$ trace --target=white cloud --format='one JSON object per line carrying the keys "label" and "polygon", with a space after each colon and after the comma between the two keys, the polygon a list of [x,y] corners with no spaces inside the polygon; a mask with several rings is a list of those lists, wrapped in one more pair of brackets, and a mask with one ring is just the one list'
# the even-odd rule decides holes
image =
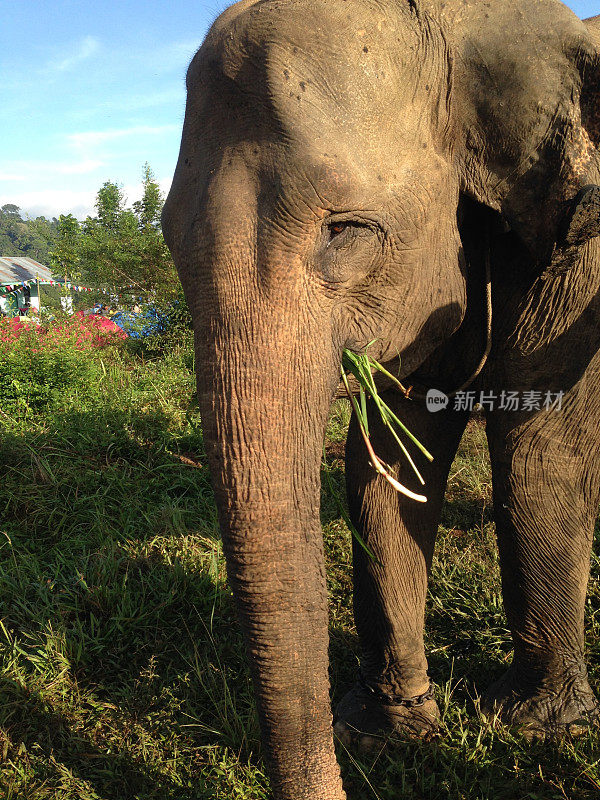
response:
{"label": "white cloud", "polygon": [[[90,215],[95,215],[94,205],[96,198],[97,190],[46,189],[33,191],[20,191],[8,193],[0,191],[0,206],[9,203],[14,203],[20,208],[22,212],[32,217],[43,215],[49,218],[71,213],[77,218],[81,220]],[[123,187],[123,192],[128,206],[142,197],[142,183],[130,184]],[[166,198],[173,179],[169,178],[160,178],[159,183],[161,190]]]}
{"label": "white cloud", "polygon": [[123,129],[118,129],[99,131],[91,131],[69,134],[68,139],[71,144],[80,151],[87,151],[90,149],[95,149],[106,143],[133,136],[140,137],[163,135],[165,133],[170,133],[180,130],[181,126],[178,124],[166,124],[157,126],[145,125],[138,125]]}
{"label": "white cloud", "polygon": [[9,194],[0,193],[0,207],[6,203],[15,203],[23,212],[33,217],[41,215],[49,217],[72,213],[80,220],[93,213],[96,191],[75,191],[67,189],[49,189],[45,190],[14,192]]}
{"label": "white cloud", "polygon": [[162,192],[166,198],[170,190],[172,183],[172,177],[167,178],[159,179],[159,184]]}
{"label": "white cloud", "polygon": [[[123,193],[126,199],[127,205],[130,205],[137,200],[141,199],[143,192],[142,184],[141,181],[135,184],[128,184],[123,187]],[[162,178],[157,180],[161,191],[166,199],[172,183],[172,177],[167,178]]]}
{"label": "white cloud", "polygon": [[143,139],[147,137],[156,137],[166,134],[179,133],[181,128],[180,124],[167,124],[159,126],[139,125],[128,128],[99,131],[90,131],[66,135],[66,144],[73,154],[72,160],[52,160],[47,159],[13,160],[4,164],[0,161],[0,181],[11,182],[23,182],[29,185],[63,177],[92,175],[112,161],[116,154],[113,144],[129,138]]}
{"label": "white cloud", "polygon": [[70,175],[82,175],[91,173],[103,166],[103,162],[97,159],[85,159],[71,162],[64,162],[40,160],[22,161],[12,161],[11,166],[14,171],[3,172],[0,165],[0,180],[13,181],[29,181],[34,178]]}
{"label": "white cloud", "polygon": [[[146,63],[153,73],[158,74],[174,70],[185,70],[185,69],[200,46],[202,42],[202,36],[186,41],[172,42],[158,47],[151,51],[146,50],[138,53],[139,60]],[[181,75],[183,81],[184,75],[184,71]]]}
{"label": "white cloud", "polygon": [[55,165],[56,171],[64,175],[78,175],[91,173],[103,166],[103,161],[88,159],[83,161],[69,164],[59,164]]}
{"label": "white cloud", "polygon": [[68,70],[80,63],[88,59],[98,51],[100,47],[98,40],[91,36],[86,36],[77,44],[72,53],[58,59],[51,61],[47,66],[52,71],[59,72],[63,72]]}
{"label": "white cloud", "polygon": [[159,92],[158,91],[145,94],[141,94],[121,97],[107,100],[98,105],[97,108],[131,112],[177,102],[183,106],[185,102],[185,87],[182,79],[181,86]]}

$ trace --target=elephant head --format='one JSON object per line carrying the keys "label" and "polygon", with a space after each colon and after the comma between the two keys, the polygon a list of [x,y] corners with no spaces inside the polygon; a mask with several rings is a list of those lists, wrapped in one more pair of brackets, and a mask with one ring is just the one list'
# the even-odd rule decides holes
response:
{"label": "elephant head", "polygon": [[477,238],[482,218],[501,221],[519,244],[533,276],[554,267],[568,268],[579,243],[566,242],[575,197],[590,183],[600,130],[597,106],[598,54],[590,31],[557,0],[490,1],[484,14],[475,0],[326,0],[243,0],[217,19],[187,72],[188,97],[179,162],[163,216],[164,229],[194,318],[199,397],[229,576],[246,641],[274,795],[280,800],[339,800],[343,795],[333,749],[328,679],[327,595],[319,514],[320,459],[327,414],[339,380],[342,350],[371,346],[370,353],[384,363],[400,355],[402,375],[408,375],[449,344],[466,315],[468,278],[482,266],[465,258],[465,238]]}

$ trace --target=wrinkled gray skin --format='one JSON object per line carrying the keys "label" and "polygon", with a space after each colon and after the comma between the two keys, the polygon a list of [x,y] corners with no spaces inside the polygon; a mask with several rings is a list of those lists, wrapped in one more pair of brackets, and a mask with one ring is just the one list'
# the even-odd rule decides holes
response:
{"label": "wrinkled gray skin", "polygon": [[[194,319],[200,402],[228,569],[247,646],[274,797],[278,800],[339,800],[344,797],[334,753],[328,679],[327,597],[319,512],[321,449],[328,410],[338,387],[341,352],[376,340],[369,353],[396,368],[398,352],[405,382],[451,390],[468,378],[485,348],[485,262],[491,265],[494,312],[492,352],[486,369],[471,389],[566,392],[562,411],[489,412],[487,418],[505,605],[516,651],[508,673],[489,690],[483,705],[509,722],[552,733],[594,723],[599,711],[584,666],[583,617],[591,540],[599,492],[600,392],[600,259],[597,218],[571,233],[572,201],[583,186],[600,183],[599,141],[600,25],[581,22],[557,0],[446,0],[443,9],[432,0],[243,0],[218,18],[189,68],[187,107],[180,156],[163,223]],[[355,617],[362,648],[362,669],[370,685],[403,698],[418,695],[429,686],[422,638],[426,585],[447,473],[468,415],[450,410],[436,415],[388,390],[388,401],[437,457],[423,468],[429,502],[423,506],[398,495],[372,471],[353,423],[348,439],[347,476],[351,514],[381,563],[369,561],[359,547],[355,553]],[[336,730],[342,739],[368,746],[371,734],[393,728],[425,735],[438,714],[433,699],[415,710],[381,704],[356,685],[337,709]],[[373,418],[375,447],[413,490],[421,488]]]}

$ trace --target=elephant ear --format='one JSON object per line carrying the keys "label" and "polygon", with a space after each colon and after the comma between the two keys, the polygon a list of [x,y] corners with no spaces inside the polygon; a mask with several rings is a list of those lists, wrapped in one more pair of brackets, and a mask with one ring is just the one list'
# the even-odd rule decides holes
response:
{"label": "elephant ear", "polygon": [[[493,15],[478,14],[461,33],[459,25],[454,81],[454,104],[458,129],[463,188],[464,193],[498,211],[529,250],[537,272],[552,276],[568,270],[577,260],[578,247],[600,234],[600,57],[600,16],[584,23],[556,0],[544,0],[529,4],[497,3]],[[535,13],[527,19],[520,10],[528,7]]]}

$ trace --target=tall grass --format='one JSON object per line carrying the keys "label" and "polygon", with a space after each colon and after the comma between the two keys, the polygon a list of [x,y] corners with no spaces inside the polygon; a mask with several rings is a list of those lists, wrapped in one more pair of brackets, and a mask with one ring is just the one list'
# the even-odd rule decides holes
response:
{"label": "tall grass", "polygon": [[[63,363],[76,365],[60,387],[42,402],[3,402],[0,414],[0,772],[0,797],[21,800],[204,800],[268,798],[249,676],[226,578],[202,440],[202,425],[194,400],[193,358],[189,336],[182,334],[167,347],[133,351],[124,343],[96,350],[63,349]],[[485,726],[477,715],[479,691],[506,667],[511,648],[500,598],[497,559],[490,510],[490,480],[482,425],[471,424],[452,470],[428,604],[427,648],[444,720],[443,736],[428,744],[397,743],[366,759],[339,751],[349,799],[372,798],[596,798],[600,784],[596,735],[556,745],[530,745],[508,731]],[[329,569],[332,694],[337,701],[355,678],[358,648],[351,612],[351,537],[325,480],[321,514]],[[349,416],[347,402],[339,402],[332,411],[324,464],[336,493],[343,495],[343,441]],[[587,621],[592,679],[597,681],[600,667],[598,558],[594,559]]]}

